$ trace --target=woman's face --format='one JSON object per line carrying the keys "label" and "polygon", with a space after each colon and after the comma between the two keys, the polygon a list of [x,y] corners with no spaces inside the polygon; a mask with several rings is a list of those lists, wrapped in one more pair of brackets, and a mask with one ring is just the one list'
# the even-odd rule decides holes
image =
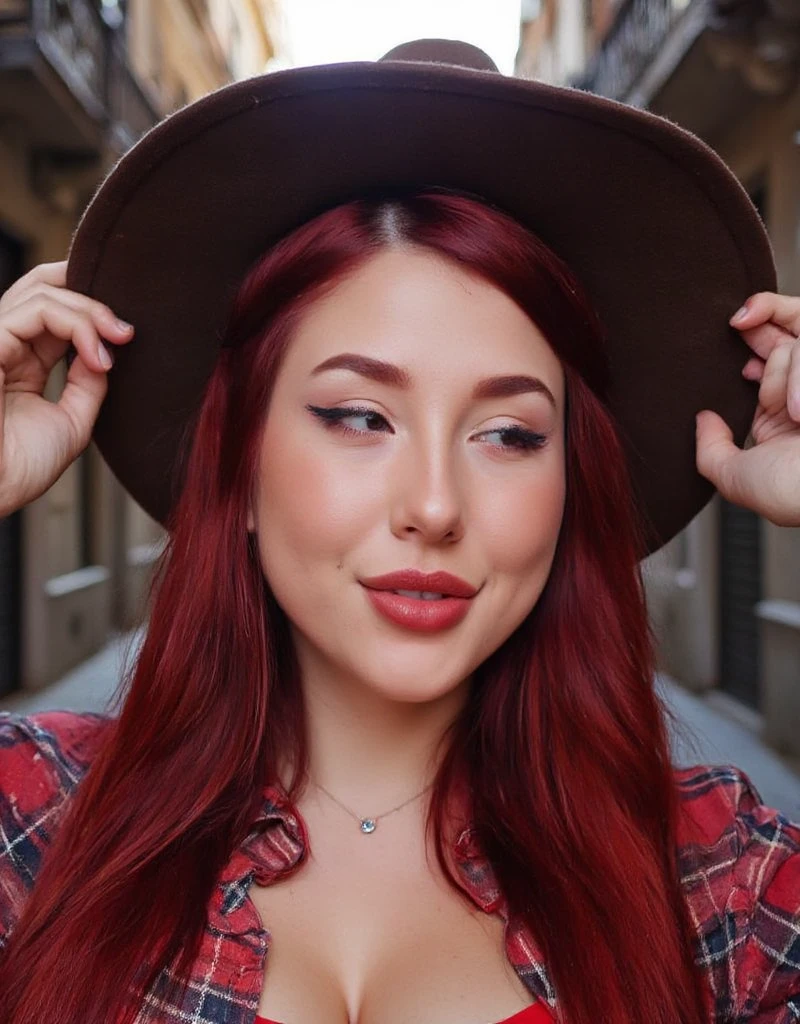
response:
{"label": "woman's face", "polygon": [[[494,286],[427,250],[386,249],[313,304],[301,321],[278,374],[264,428],[249,528],[256,531],[265,579],[290,621],[301,672],[334,683],[361,686],[394,701],[427,702],[450,694],[514,631],[535,604],[548,577],[561,524],[565,494],[563,373],[559,361],[537,328],[513,302]],[[445,573],[454,578],[424,579],[413,574]],[[387,575],[407,571],[411,576],[383,579]]]}

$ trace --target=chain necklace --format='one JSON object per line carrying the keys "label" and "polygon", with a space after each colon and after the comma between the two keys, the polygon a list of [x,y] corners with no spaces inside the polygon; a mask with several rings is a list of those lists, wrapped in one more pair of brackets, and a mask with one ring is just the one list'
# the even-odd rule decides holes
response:
{"label": "chain necklace", "polygon": [[433,787],[432,782],[422,790],[402,803],[383,813],[372,817],[363,817],[357,814],[339,800],[320,784],[312,780],[314,786],[345,811],[359,823],[360,831],[364,834],[370,834],[375,831],[378,821],[398,811],[414,801]]}

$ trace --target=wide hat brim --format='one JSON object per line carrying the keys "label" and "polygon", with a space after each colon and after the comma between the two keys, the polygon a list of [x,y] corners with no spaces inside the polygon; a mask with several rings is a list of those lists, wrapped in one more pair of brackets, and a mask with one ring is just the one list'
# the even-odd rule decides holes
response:
{"label": "wide hat brim", "polygon": [[635,490],[648,522],[647,554],[675,536],[707,502],[714,490],[694,469],[695,413],[712,408],[729,423],[739,444],[746,438],[756,403],[756,388],[740,376],[749,351],[727,320],[752,292],[775,289],[775,269],[766,232],[746,193],[721,160],[700,140],[664,119],[581,91],[506,77],[495,72],[428,62],[418,58],[284,70],[226,86],[167,118],[140,140],[111,171],[85,212],[74,237],[68,264],[67,287],[102,300],[137,329],[133,343],[119,350],[93,438],[118,480],[151,516],[165,523],[181,486],[181,453],[217,356],[234,289],[256,257],[290,230],[326,209],[360,195],[438,185],[480,195],[534,231],[569,264],[582,282],[608,332],[612,380],[609,401],[625,440]]}

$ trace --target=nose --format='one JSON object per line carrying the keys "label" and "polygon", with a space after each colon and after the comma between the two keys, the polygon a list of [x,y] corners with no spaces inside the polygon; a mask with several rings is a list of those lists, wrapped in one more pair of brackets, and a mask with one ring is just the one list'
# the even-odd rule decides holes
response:
{"label": "nose", "polygon": [[391,528],[394,535],[402,539],[417,536],[428,544],[454,543],[463,537],[464,530],[464,507],[457,469],[452,456],[443,443],[434,447],[413,447],[407,452],[402,464],[396,466],[394,490],[391,512]]}

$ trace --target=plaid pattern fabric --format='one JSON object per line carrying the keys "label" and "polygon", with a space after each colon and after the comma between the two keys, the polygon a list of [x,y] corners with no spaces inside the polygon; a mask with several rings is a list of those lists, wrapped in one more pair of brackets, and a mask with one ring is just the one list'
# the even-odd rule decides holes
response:
{"label": "plaid pattern fabric", "polygon": [[[696,934],[695,958],[709,980],[716,1004],[712,1024],[792,1024],[800,1020],[800,827],[762,804],[747,776],[733,767],[697,767],[675,769],[684,810],[678,862]],[[266,886],[301,866],[306,848],[303,823],[278,790],[265,789],[262,811],[247,841],[232,855],[210,901],[203,944],[181,1005],[170,1002],[166,974],[138,1008],[137,1024],[254,1024],[269,941],[247,892],[253,881]],[[54,712],[25,718],[0,713],[0,949],[7,942],[70,796],[89,766],[109,720],[99,716]],[[480,909],[505,915],[503,900],[492,871],[469,828],[458,837],[455,853],[465,890]],[[531,994],[554,1009],[557,999],[541,955],[530,935],[520,928],[507,929],[506,955]]]}

